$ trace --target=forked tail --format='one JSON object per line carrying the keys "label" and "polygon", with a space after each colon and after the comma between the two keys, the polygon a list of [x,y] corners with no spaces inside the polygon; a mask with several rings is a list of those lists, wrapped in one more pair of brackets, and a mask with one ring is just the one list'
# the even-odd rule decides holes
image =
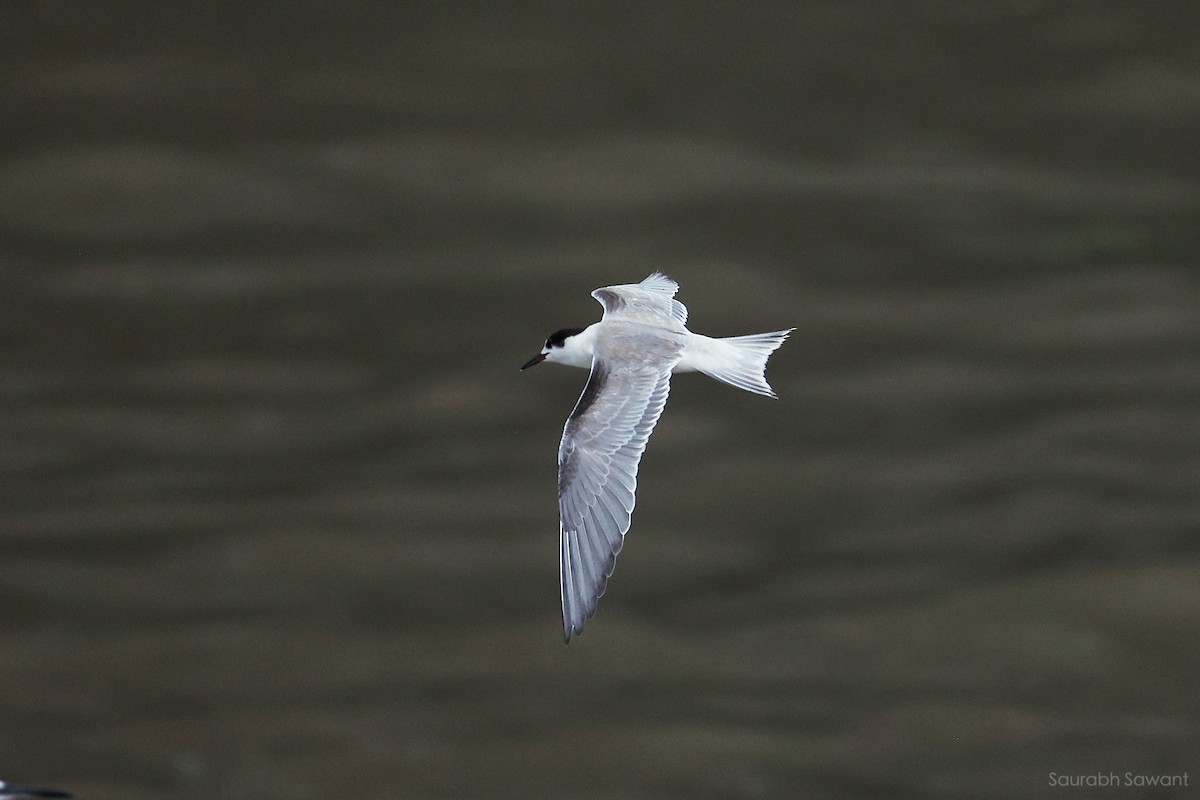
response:
{"label": "forked tail", "polygon": [[774,398],[778,397],[766,380],[765,371],[769,356],[782,345],[794,328],[785,330],[709,340],[708,352],[702,363],[696,363],[696,369],[713,378],[740,389]]}

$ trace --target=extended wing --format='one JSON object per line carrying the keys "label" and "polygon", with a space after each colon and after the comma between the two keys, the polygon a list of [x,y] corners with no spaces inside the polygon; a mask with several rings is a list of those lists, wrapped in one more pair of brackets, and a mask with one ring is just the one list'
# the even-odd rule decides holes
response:
{"label": "extended wing", "polygon": [[591,294],[604,306],[605,318],[638,314],[645,322],[660,316],[664,322],[674,321],[680,329],[686,322],[688,313],[685,305],[673,298],[679,287],[675,281],[661,273],[655,272],[638,284],[616,285],[597,289]]}
{"label": "extended wing", "polygon": [[559,451],[560,575],[565,640],[582,631],[586,619],[592,615],[612,573],[630,523],[635,500],[637,470],[648,439],[663,410],[669,393],[670,367],[624,366],[613,369],[598,358],[594,363],[587,385],[565,427]]}

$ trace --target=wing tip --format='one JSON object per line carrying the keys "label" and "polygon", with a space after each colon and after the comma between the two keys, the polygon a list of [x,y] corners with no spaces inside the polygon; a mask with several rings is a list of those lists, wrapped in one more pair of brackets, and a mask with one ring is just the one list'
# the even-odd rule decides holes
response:
{"label": "wing tip", "polygon": [[572,639],[583,634],[586,623],[595,613],[595,606],[593,605],[592,610],[586,613],[581,619],[564,620],[564,644],[570,644]]}
{"label": "wing tip", "polygon": [[676,281],[661,271],[655,270],[638,284],[644,287],[661,291],[668,291],[673,295],[678,291],[679,285]]}

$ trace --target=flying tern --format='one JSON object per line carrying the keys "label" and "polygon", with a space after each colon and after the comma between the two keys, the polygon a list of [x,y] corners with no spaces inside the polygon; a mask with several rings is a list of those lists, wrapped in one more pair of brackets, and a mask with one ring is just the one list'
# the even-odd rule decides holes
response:
{"label": "flying tern", "polygon": [[540,352],[523,365],[522,370],[544,362],[590,369],[589,379],[565,426],[558,453],[558,487],[560,522],[560,582],[565,642],[582,632],[586,620],[594,614],[629,529],[634,506],[638,466],[648,440],[665,406],[673,373],[698,371],[734,387],[761,395],[777,397],[765,378],[766,361],[795,328],[745,336],[712,338],[687,330],[688,309],[674,297],[679,284],[657,271],[639,283],[603,287],[591,292],[604,308],[602,320],[585,328],[562,329],[549,336]]}

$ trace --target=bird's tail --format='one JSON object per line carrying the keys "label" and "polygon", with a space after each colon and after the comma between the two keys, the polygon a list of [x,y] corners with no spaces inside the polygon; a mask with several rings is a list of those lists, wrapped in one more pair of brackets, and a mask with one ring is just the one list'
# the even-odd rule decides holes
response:
{"label": "bird's tail", "polygon": [[701,364],[697,364],[696,369],[713,378],[740,389],[774,398],[778,397],[765,379],[765,371],[768,358],[787,338],[794,328],[785,330],[709,340],[706,356]]}

